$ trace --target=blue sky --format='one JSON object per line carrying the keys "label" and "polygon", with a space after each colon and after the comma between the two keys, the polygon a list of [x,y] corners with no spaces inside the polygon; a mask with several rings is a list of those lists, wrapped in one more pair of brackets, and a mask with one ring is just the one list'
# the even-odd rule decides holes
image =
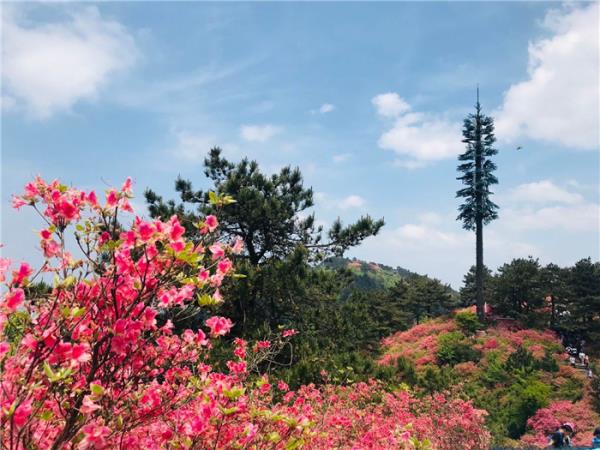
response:
{"label": "blue sky", "polygon": [[349,255],[429,274],[457,287],[474,259],[474,237],[456,223],[456,155],[462,151],[459,126],[475,101],[475,87],[479,82],[484,110],[496,118],[499,155],[496,200],[501,207],[500,219],[486,229],[486,262],[492,269],[514,257],[531,255],[566,266],[583,257],[599,258],[598,4],[522,3],[131,3],[2,4],[2,230],[3,254],[16,260],[31,259],[35,252],[35,219],[28,213],[9,210],[10,195],[37,173],[81,187],[103,189],[132,175],[138,195],[137,206],[144,213],[142,193],[147,186],[169,198],[173,196],[173,179],[180,174],[203,186],[202,159],[211,146],[220,145],[231,159],[256,158],[267,172],[289,164],[300,167],[316,194],[316,216],[325,226],[339,216],[347,223],[366,213],[387,219],[383,233],[351,251]]}

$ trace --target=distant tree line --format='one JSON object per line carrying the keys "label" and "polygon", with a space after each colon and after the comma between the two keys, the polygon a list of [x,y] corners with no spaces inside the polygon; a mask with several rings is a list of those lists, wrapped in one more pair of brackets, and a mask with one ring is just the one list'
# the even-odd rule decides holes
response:
{"label": "distant tree line", "polygon": [[[541,265],[538,259],[530,258],[516,258],[499,267],[494,275],[487,267],[484,271],[484,299],[493,309],[495,315],[518,319],[534,326],[549,327],[555,330],[582,336],[588,343],[600,342],[600,262],[594,262],[589,258],[583,258],[570,267],[560,267],[555,264]],[[464,286],[460,291],[460,300],[463,305],[475,304],[476,295],[475,278],[475,270],[473,266],[464,277]]]}

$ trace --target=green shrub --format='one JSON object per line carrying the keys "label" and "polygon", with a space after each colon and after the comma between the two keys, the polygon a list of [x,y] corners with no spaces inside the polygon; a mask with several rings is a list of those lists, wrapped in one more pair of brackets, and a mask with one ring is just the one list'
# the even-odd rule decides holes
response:
{"label": "green shrub", "polygon": [[416,369],[414,363],[408,359],[404,357],[399,357],[396,361],[396,371],[397,377],[399,377],[400,381],[412,386],[417,383],[417,378]]}
{"label": "green shrub", "polygon": [[537,410],[548,405],[550,393],[550,387],[536,379],[530,377],[522,382],[514,385],[510,394],[507,415],[508,419],[507,426],[509,437],[516,439],[520,438],[526,431],[527,420],[535,414]]}
{"label": "green shrub", "polygon": [[533,372],[536,368],[536,362],[531,352],[526,349],[525,347],[519,346],[516,351],[510,354],[505,364],[506,371],[513,372],[519,371],[529,373]]}
{"label": "green shrub", "polygon": [[476,362],[480,360],[481,354],[465,341],[465,336],[462,332],[456,331],[441,335],[438,339],[438,350],[436,356],[440,365],[449,364],[447,365],[453,366],[459,363],[470,361]]}
{"label": "green shrub", "polygon": [[454,378],[452,369],[445,367],[440,368],[433,366],[428,366],[421,376],[418,376],[417,385],[422,388],[425,393],[430,394],[443,391],[450,387],[453,378]]}
{"label": "green shrub", "polygon": [[581,400],[584,394],[584,383],[580,379],[574,378],[570,378],[559,387],[556,394],[558,398],[575,402]]}
{"label": "green shrub", "polygon": [[465,312],[460,312],[455,315],[455,319],[459,327],[465,335],[473,335],[477,331],[483,329],[483,324],[478,320],[477,316],[474,312],[468,311],[463,311]]}
{"label": "green shrub", "polygon": [[558,364],[554,358],[551,351],[546,350],[543,358],[535,362],[536,369],[554,373],[559,371],[559,367]]}
{"label": "green shrub", "polygon": [[488,388],[492,388],[500,384],[504,384],[509,380],[509,375],[500,359],[500,353],[496,351],[487,353],[487,365],[480,375],[481,380]]}

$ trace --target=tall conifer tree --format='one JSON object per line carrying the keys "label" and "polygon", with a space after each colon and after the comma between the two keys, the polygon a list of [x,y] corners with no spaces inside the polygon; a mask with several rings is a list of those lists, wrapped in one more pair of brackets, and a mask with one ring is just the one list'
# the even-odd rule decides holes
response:
{"label": "tall conifer tree", "polygon": [[458,157],[460,163],[457,168],[462,175],[457,178],[466,186],[458,191],[456,196],[465,200],[459,207],[459,213],[457,220],[462,221],[463,226],[466,230],[475,231],[476,235],[476,299],[477,313],[480,320],[485,320],[483,283],[484,273],[483,250],[483,226],[487,224],[498,217],[497,213],[498,207],[489,197],[493,194],[490,190],[490,186],[499,182],[493,173],[497,167],[491,159],[498,152],[495,148],[494,123],[492,118],[483,114],[479,100],[479,90],[477,87],[477,101],[475,107],[475,114],[471,113],[465,118],[462,132],[463,136],[462,142],[466,144],[466,151]]}

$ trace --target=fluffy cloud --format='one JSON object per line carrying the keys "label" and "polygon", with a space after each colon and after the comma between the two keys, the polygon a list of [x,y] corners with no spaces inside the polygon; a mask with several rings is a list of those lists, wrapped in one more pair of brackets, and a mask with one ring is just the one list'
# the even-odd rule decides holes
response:
{"label": "fluffy cloud", "polygon": [[409,111],[411,106],[396,93],[389,92],[375,96],[372,100],[372,104],[376,107],[378,114],[385,117],[396,117]]}
{"label": "fluffy cloud", "polygon": [[507,227],[519,230],[548,230],[555,229],[570,232],[577,232],[588,231],[597,233],[600,228],[600,208],[599,204],[585,203],[578,205],[566,205],[546,206],[539,208],[533,208],[529,207],[521,208],[507,208],[502,212],[502,216]]}
{"label": "fluffy cloud", "polygon": [[361,197],[357,195],[350,195],[346,197],[340,202],[340,208],[345,209],[359,208],[365,205],[365,200]]}
{"label": "fluffy cloud", "polygon": [[240,131],[241,137],[245,140],[251,142],[265,142],[280,132],[282,130],[280,128],[269,124],[265,125],[243,125]]}
{"label": "fluffy cloud", "polygon": [[19,8],[11,8],[3,13],[3,60],[2,75],[5,91],[37,118],[47,118],[57,111],[70,109],[76,102],[85,99],[93,99],[114,74],[129,68],[138,57],[138,51],[134,40],[123,25],[117,22],[103,18],[96,7],[87,7],[71,12],[66,20],[42,25],[31,24],[21,17]]}
{"label": "fluffy cloud", "polygon": [[177,144],[168,152],[178,158],[193,162],[201,162],[206,156],[210,149],[218,144],[218,140],[211,136],[196,134],[183,131],[174,132]]}
{"label": "fluffy cloud", "polygon": [[547,204],[551,203],[574,204],[580,203],[584,200],[581,194],[569,191],[558,186],[549,180],[541,180],[541,181],[523,184],[519,185],[511,191],[508,197],[510,201],[520,203],[526,203]]}
{"label": "fluffy cloud", "polygon": [[[418,215],[417,220],[394,228],[384,228],[377,236],[369,238],[359,247],[352,250],[351,255],[367,260],[380,262],[393,266],[397,265],[424,274],[429,274],[451,283],[456,289],[460,286],[463,276],[474,263],[475,257],[475,233],[465,232],[455,220],[441,222],[442,216],[433,212],[425,212]],[[501,230],[486,229],[485,236],[486,264],[494,268],[516,257],[525,257],[529,255],[539,255],[540,251],[535,245],[522,241],[523,236]]]}
{"label": "fluffy cloud", "polygon": [[322,105],[321,106],[319,109],[319,113],[324,114],[331,112],[335,109],[335,106],[332,104],[326,103]]}
{"label": "fluffy cloud", "polygon": [[343,210],[359,209],[366,205],[366,200],[362,197],[356,194],[352,194],[342,198],[332,196],[323,192],[315,192],[314,197],[315,203],[323,210],[330,210],[334,209]]}
{"label": "fluffy cloud", "polygon": [[547,230],[553,229],[569,232],[591,231],[596,233],[600,228],[600,208],[598,204],[587,202],[581,194],[558,186],[548,179],[535,182],[522,184],[510,190],[507,194],[499,196],[500,211],[502,222],[506,228],[520,231]]}
{"label": "fluffy cloud", "polygon": [[562,10],[553,10],[547,14],[543,26],[553,35],[529,44],[528,80],[510,86],[505,94],[503,104],[496,114],[497,137],[509,140],[525,137],[559,143],[569,147],[593,150],[599,147],[599,70],[598,3],[593,3],[587,6],[566,5]]}
{"label": "fluffy cloud", "polygon": [[459,124],[421,112],[412,112],[409,104],[396,93],[387,93],[376,96],[372,100],[379,115],[388,118],[393,118],[394,122],[392,128],[382,134],[377,142],[381,148],[393,151],[401,157],[395,162],[396,166],[412,169],[421,168],[432,162],[456,157],[464,149],[461,140],[461,129]]}

